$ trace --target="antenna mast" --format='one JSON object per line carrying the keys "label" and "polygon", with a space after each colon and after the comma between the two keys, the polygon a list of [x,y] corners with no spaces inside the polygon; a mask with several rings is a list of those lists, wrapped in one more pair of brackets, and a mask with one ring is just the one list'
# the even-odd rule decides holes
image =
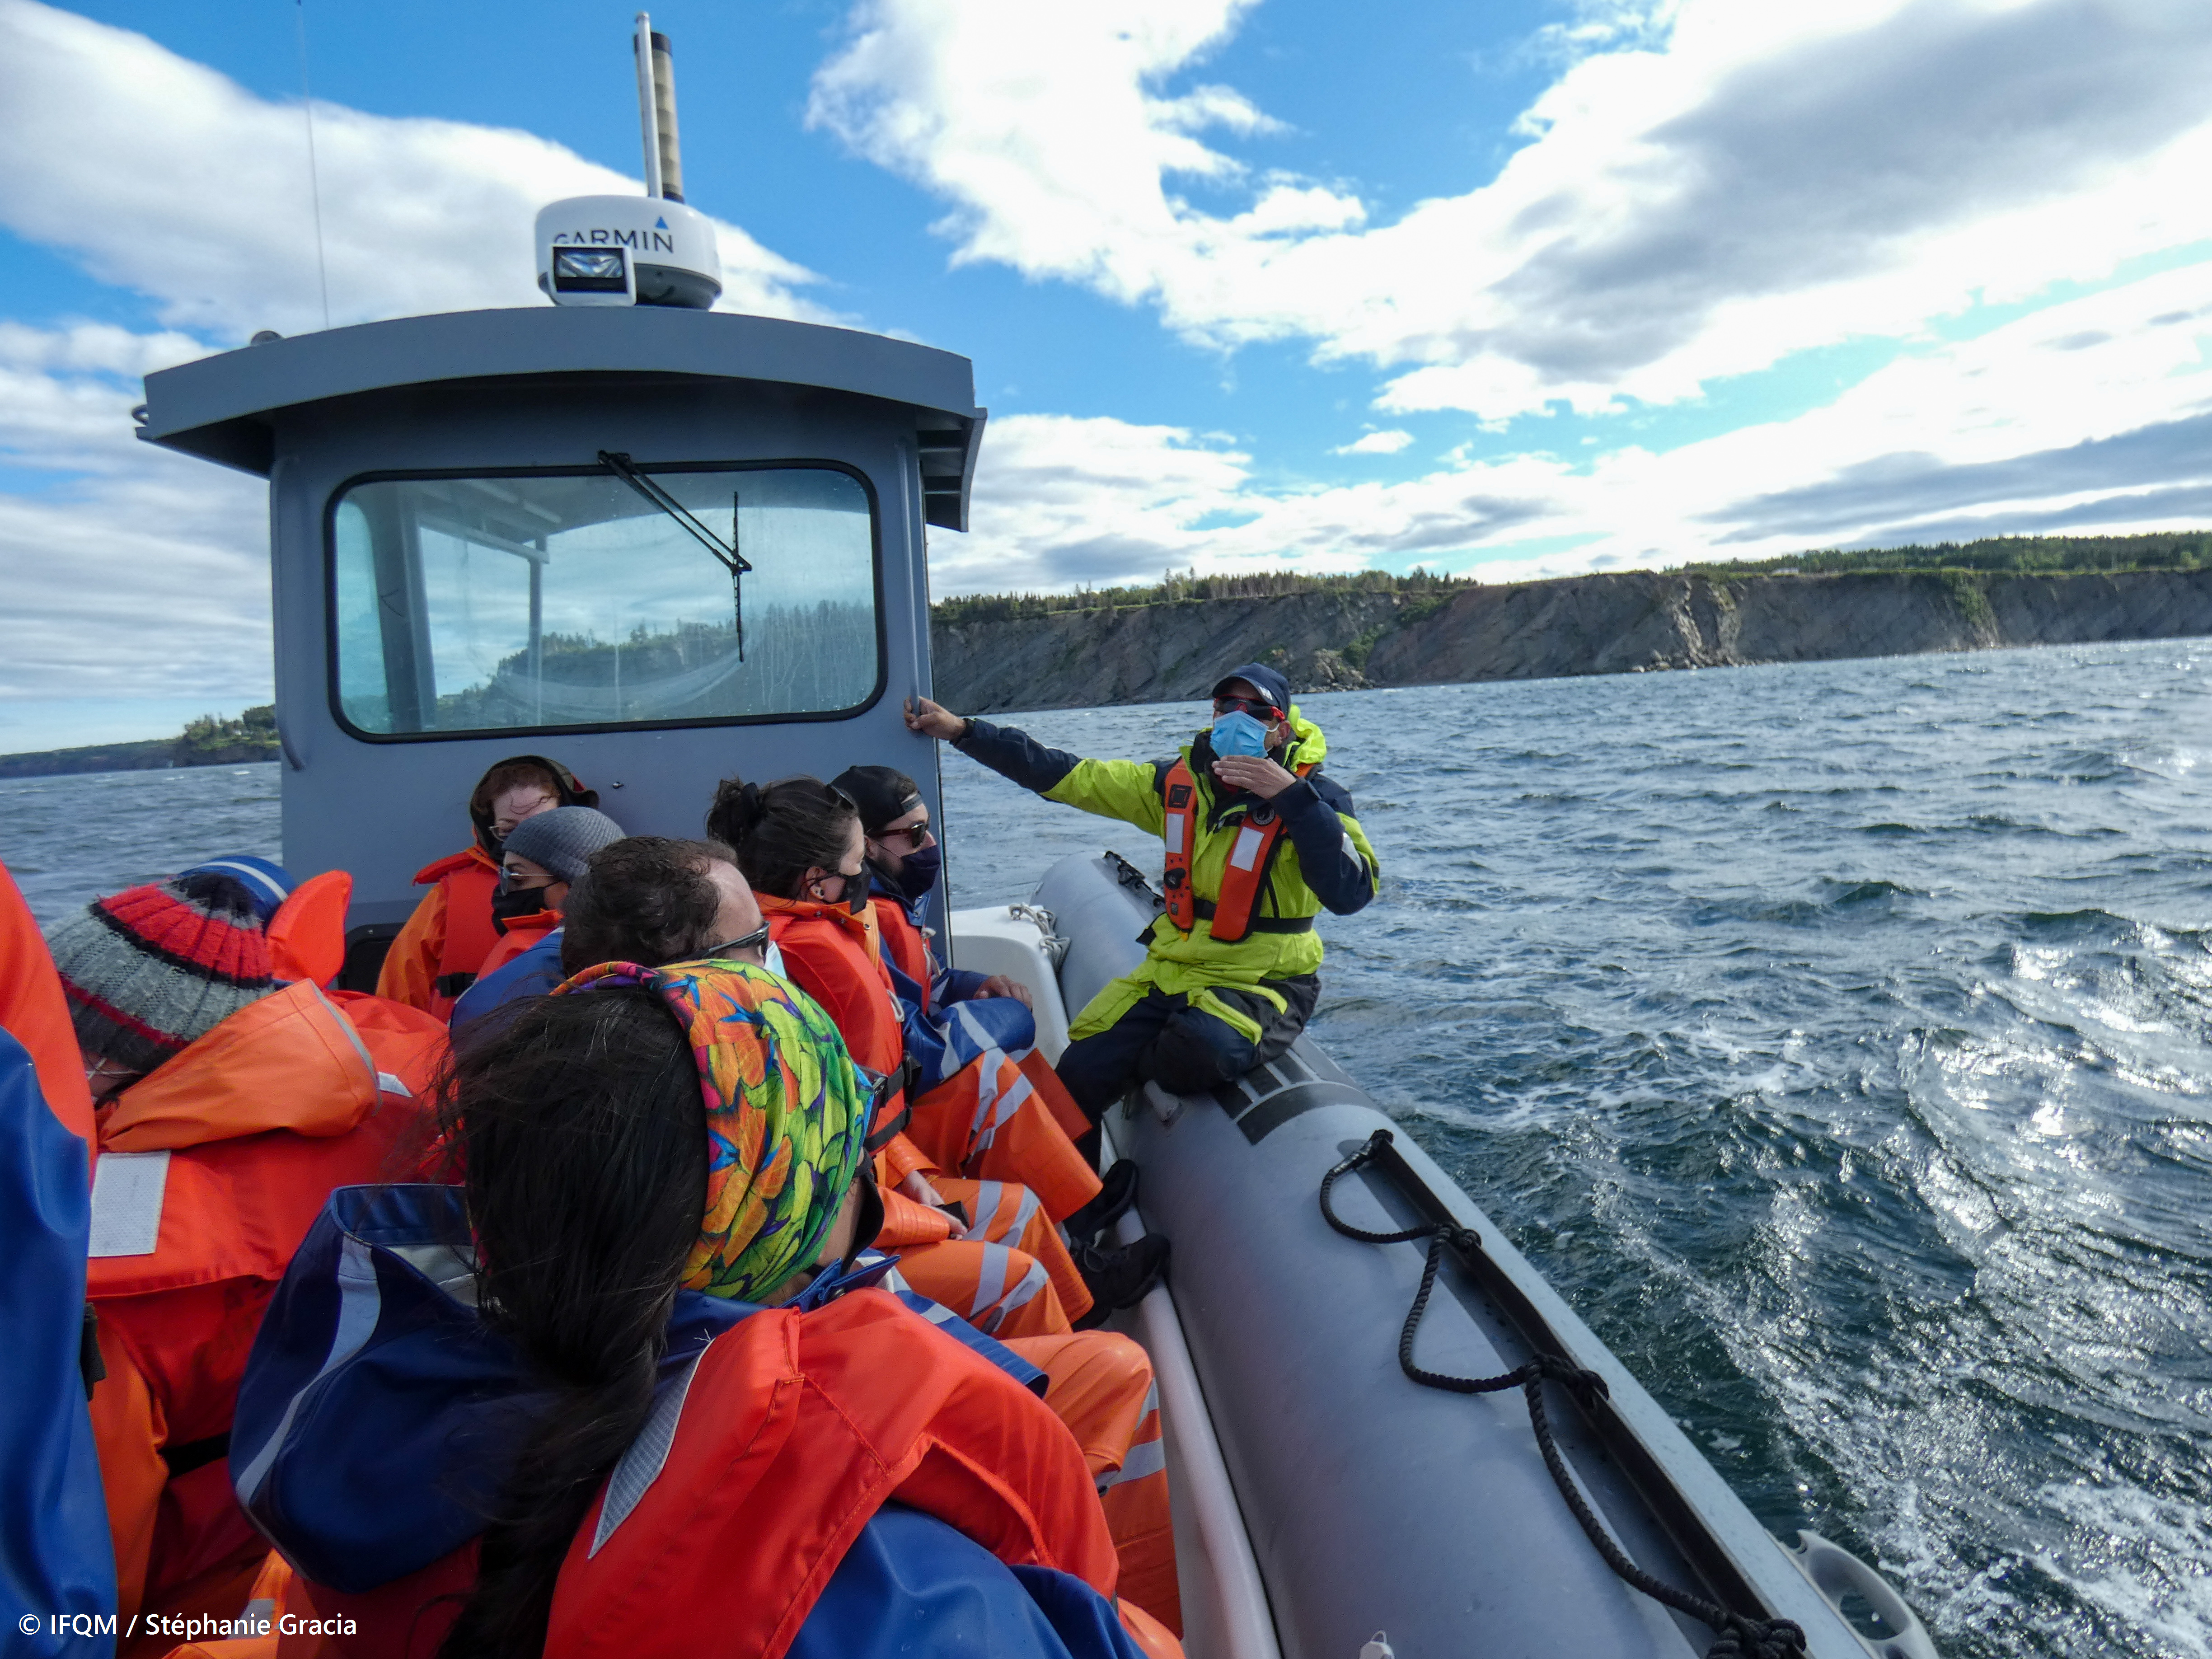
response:
{"label": "antenna mast", "polygon": [[681,203],[684,199],[671,45],[666,36],[652,31],[648,13],[636,14],[634,48],[636,62],[647,196]]}

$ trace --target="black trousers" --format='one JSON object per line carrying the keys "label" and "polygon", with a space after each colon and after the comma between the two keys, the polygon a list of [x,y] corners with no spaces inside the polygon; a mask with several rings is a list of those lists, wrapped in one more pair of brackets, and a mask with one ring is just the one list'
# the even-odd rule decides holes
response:
{"label": "black trousers", "polygon": [[1220,1086],[1284,1053],[1295,1041],[1317,1003],[1320,984],[1317,974],[1267,981],[1288,1005],[1281,1012],[1260,995],[1231,988],[1214,988],[1213,994],[1253,1019],[1262,1029],[1256,1044],[1220,1019],[1190,1006],[1187,998],[1152,990],[1107,1030],[1069,1044],[1059,1063],[1056,1073],[1085,1115],[1094,1123],[1135,1083],[1155,1080],[1172,1093],[1199,1094]]}

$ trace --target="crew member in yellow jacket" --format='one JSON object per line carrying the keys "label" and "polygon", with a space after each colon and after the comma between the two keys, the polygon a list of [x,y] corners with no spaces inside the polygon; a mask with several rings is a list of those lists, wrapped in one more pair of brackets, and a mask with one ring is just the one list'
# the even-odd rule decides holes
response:
{"label": "crew member in yellow jacket", "polygon": [[1292,706],[1285,678],[1265,665],[1243,664],[1213,686],[1213,721],[1170,761],[1093,761],[1047,748],[1018,730],[954,714],[925,698],[908,703],[907,722],[1047,799],[1133,823],[1164,841],[1166,910],[1148,930],[1146,958],[1134,973],[1109,983],[1076,1018],[1058,1074],[1093,1123],[1134,1083],[1150,1079],[1178,1094],[1210,1091],[1283,1053],[1295,1040],[1316,1004],[1323,948],[1314,923],[1320,910],[1351,915],[1375,895],[1380,864],[1356,817],[1349,793],[1319,770],[1327,747],[1322,731]]}

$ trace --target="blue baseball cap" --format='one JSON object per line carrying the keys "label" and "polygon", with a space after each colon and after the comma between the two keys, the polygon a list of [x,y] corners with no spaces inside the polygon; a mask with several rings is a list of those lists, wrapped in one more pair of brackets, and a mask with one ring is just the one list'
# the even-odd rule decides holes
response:
{"label": "blue baseball cap", "polygon": [[1291,693],[1286,678],[1279,672],[1257,663],[1249,663],[1233,669],[1216,682],[1210,695],[1215,698],[1224,695],[1224,690],[1232,681],[1243,680],[1258,690],[1273,707],[1287,714],[1291,705]]}

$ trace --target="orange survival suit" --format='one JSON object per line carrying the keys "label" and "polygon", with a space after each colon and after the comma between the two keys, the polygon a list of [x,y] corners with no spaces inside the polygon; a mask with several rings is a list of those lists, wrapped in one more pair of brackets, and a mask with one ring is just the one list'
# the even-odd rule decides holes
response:
{"label": "orange survival suit", "polygon": [[303,980],[243,1007],[100,1109],[88,1288],[106,1371],[90,1405],[117,1558],[119,1609],[235,1614],[268,1550],[232,1497],[227,1450],[238,1384],[262,1314],[290,1258],[333,1188],[389,1177],[426,1118],[426,1086],[445,1043],[444,1028],[426,1013],[372,996],[322,990]]}
{"label": "orange survival suit", "polygon": [[[974,1121],[975,1089],[946,1109],[956,1080],[910,1103],[902,1086],[894,1086],[878,1116],[878,1133],[913,1106],[903,1128],[876,1156],[887,1214],[877,1243],[901,1255],[901,1271],[918,1291],[997,1337],[1058,1334],[1089,1310],[1092,1301],[1054,1224],[1098,1190],[1098,1180],[1041,1107],[1024,1113],[1014,1092],[1027,1084],[1010,1064],[1001,1095],[1022,1121],[978,1158],[966,1157]],[[901,1077],[904,1059],[903,1037],[888,973],[881,961],[873,909],[855,914],[848,906],[756,894],[792,980],[828,1012],[858,1064],[878,1076]],[[1002,1239],[1042,1267],[1054,1294],[1048,1316],[995,1321],[978,1294],[994,1289],[1006,1266],[993,1261],[969,1266],[963,1255],[925,1257],[913,1247],[954,1237],[949,1218],[932,1206],[941,1198],[962,1204],[974,1220],[968,1237],[1000,1243],[990,1224],[1020,1226],[1019,1235]],[[1023,1136],[1032,1130],[1058,1140],[1031,1158]],[[1040,1166],[1053,1186],[1040,1190],[1030,1166]]]}

